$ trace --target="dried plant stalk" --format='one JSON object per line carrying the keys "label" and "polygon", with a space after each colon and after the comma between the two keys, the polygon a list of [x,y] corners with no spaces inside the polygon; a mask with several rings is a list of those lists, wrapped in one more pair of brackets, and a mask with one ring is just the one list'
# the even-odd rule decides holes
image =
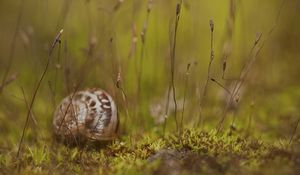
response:
{"label": "dried plant stalk", "polygon": [[[179,131],[179,127],[177,119],[177,106],[176,95],[176,91],[174,79],[175,69],[175,56],[176,46],[177,32],[180,16],[181,9],[182,3],[183,1],[181,0],[181,2],[177,4],[176,9],[176,16],[174,29],[173,42],[171,53],[171,79],[170,84],[168,90],[168,95],[166,105],[166,116],[168,115],[169,103],[170,93],[172,88],[173,97],[173,101],[175,106],[174,117],[175,122],[177,131]],[[165,117],[164,127],[164,131],[165,133],[166,122],[166,118],[168,117]]]}
{"label": "dried plant stalk", "polygon": [[56,45],[61,42],[60,38],[63,32],[63,30],[62,28],[55,38],[53,42],[49,51],[49,53],[46,65],[42,74],[34,91],[29,107],[25,123],[23,129],[21,138],[19,144],[17,154],[18,159],[20,154],[20,153],[24,137],[28,124],[29,118],[31,114],[32,109],[36,98],[36,96],[43,80],[45,76],[48,69],[50,63],[50,59],[53,51]]}
{"label": "dried plant stalk", "polygon": [[22,0],[19,9],[19,13],[17,18],[17,22],[15,30],[13,34],[13,38],[11,44],[9,53],[8,58],[9,61],[7,66],[6,67],[2,80],[0,87],[0,94],[1,94],[3,90],[10,82],[11,81],[7,81],[7,78],[9,73],[12,66],[14,56],[16,41],[20,26],[21,18],[22,16],[25,3],[25,0]]}
{"label": "dried plant stalk", "polygon": [[211,78],[211,68],[214,58],[214,50],[213,46],[214,36],[214,24],[213,20],[211,20],[209,21],[211,37],[210,44],[210,59],[207,72],[207,78],[204,87],[202,95],[200,96],[199,103],[199,120],[197,125],[199,126],[202,122],[203,120],[202,111],[202,107],[204,100],[204,99],[206,96],[207,91],[208,83]]}
{"label": "dried plant stalk", "polygon": [[188,62],[185,76],[184,89],[184,96],[182,108],[182,113],[180,125],[181,131],[180,130],[181,134],[183,130],[183,121],[184,115],[185,105],[187,93],[188,81],[188,80],[190,73],[190,68],[191,64],[189,63]]}

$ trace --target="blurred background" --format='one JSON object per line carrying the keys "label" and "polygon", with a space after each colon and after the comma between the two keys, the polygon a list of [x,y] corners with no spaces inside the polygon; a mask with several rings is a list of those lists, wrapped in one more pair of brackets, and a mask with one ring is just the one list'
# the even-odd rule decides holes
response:
{"label": "blurred background", "polygon": [[[0,0],[0,75],[1,80],[0,109],[0,135],[2,148],[16,148],[25,122],[29,104],[47,62],[49,50],[53,41],[60,30],[64,31],[50,58],[50,66],[38,92],[33,109],[33,115],[36,121],[31,120],[25,137],[27,142],[51,139],[52,115],[60,100],[75,90],[78,85],[80,90],[90,87],[99,87],[110,93],[117,102],[121,123],[120,134],[151,132],[162,133],[171,73],[171,55],[174,39],[177,1],[173,0],[166,1],[162,0],[46,0]],[[202,127],[206,130],[215,129],[221,118],[225,116],[224,129],[270,140],[290,137],[299,117],[300,95],[299,77],[300,15],[300,1],[294,0],[225,0],[184,0],[181,10],[176,39],[174,80],[176,89],[177,110],[176,115],[179,123],[183,117],[183,127]],[[177,130],[174,120],[175,110],[172,96],[170,96],[168,116],[166,124],[167,132]],[[214,24],[213,39],[214,59],[209,73],[215,82],[209,80],[205,89],[210,59],[211,41],[210,19]],[[231,103],[225,108],[231,96],[227,91],[232,91],[236,82],[243,84]],[[252,63],[246,77],[240,82],[240,74],[244,66],[249,67],[248,59]],[[120,89],[115,87],[119,77]],[[191,65],[187,75],[187,64]],[[226,71],[222,70],[226,61]]]}

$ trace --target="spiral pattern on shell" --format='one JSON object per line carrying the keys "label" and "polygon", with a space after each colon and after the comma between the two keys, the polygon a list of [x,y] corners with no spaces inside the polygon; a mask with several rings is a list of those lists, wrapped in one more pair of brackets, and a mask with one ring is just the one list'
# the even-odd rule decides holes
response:
{"label": "spiral pattern on shell", "polygon": [[111,96],[106,92],[100,89],[88,89],[86,90],[80,91],[71,94],[62,100],[62,101],[55,111],[53,120],[54,132],[57,136],[63,139],[69,140],[73,140],[78,138],[82,139],[97,140],[95,141],[111,140],[115,138],[118,126],[118,122],[117,109],[115,104]]}

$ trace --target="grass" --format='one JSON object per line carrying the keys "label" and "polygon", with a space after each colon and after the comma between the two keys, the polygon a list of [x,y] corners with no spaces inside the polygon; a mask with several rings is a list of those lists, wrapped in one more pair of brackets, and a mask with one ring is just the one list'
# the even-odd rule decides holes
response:
{"label": "grass", "polygon": [[[0,150],[0,174],[200,174],[297,174],[300,170],[299,102],[300,92],[298,77],[299,73],[298,50],[300,39],[298,32],[300,26],[292,19],[299,19],[299,12],[294,9],[300,5],[296,0],[264,2],[256,0],[243,2],[234,0],[220,2],[185,0],[166,2],[162,0],[152,1],[127,0],[103,1],[62,1],[56,0],[39,2],[23,0],[18,3],[6,0],[0,2],[0,34],[3,39],[0,42],[0,73],[2,82],[0,88]],[[61,99],[74,92],[89,87],[98,87],[108,91],[117,103],[120,122],[119,138],[109,143],[88,143],[84,145],[68,145],[60,142],[53,137],[52,118],[54,109]],[[61,28],[65,29],[63,35],[57,33]]]}
{"label": "grass", "polygon": [[[288,142],[284,141],[272,144],[255,139],[242,137],[235,133],[231,135],[227,133],[218,136],[216,131],[205,132],[195,129],[186,129],[180,136],[172,134],[162,138],[152,133],[145,133],[143,137],[131,138],[127,136],[106,145],[99,146],[95,147],[91,146],[82,148],[76,147],[71,147],[54,142],[50,144],[43,144],[42,140],[37,144],[25,147],[21,160],[16,159],[14,153],[10,152],[4,156],[0,157],[1,172],[5,174],[21,172],[24,174],[32,173],[37,174],[59,174],[63,171],[66,175],[75,173],[80,174],[150,174],[154,173],[161,174],[165,172],[171,173],[176,171],[181,173],[228,174],[234,174],[238,173],[247,174],[253,174],[258,173],[267,174],[276,172],[276,174],[296,174],[299,170],[299,166],[300,153],[299,151],[300,141],[299,137],[288,148]],[[132,138],[135,142],[131,142]]]}

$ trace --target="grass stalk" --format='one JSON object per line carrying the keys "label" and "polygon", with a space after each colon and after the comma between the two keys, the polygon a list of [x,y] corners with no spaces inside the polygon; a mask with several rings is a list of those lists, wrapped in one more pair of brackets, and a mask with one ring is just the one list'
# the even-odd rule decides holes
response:
{"label": "grass stalk", "polygon": [[187,95],[188,81],[190,73],[190,69],[191,63],[189,63],[188,62],[186,71],[185,75],[184,88],[184,96],[183,101],[182,114],[180,124],[181,131],[180,131],[182,134],[183,130],[183,122],[185,107],[186,97]]}
{"label": "grass stalk", "polygon": [[297,121],[294,129],[291,137],[289,141],[288,145],[291,145],[292,141],[293,142],[295,134],[296,134],[300,121],[300,116]]}
{"label": "grass stalk", "polygon": [[7,82],[7,78],[13,63],[14,56],[15,50],[16,41],[20,26],[20,24],[22,16],[25,3],[25,0],[21,0],[21,1],[19,9],[19,13],[17,18],[17,22],[13,36],[12,40],[8,57],[8,65],[6,67],[2,80],[0,87],[0,95],[3,91],[3,90],[8,83]]}
{"label": "grass stalk", "polygon": [[176,47],[177,32],[180,16],[181,9],[182,3],[183,1],[181,0],[180,3],[177,4],[176,9],[176,17],[175,22],[173,39],[173,43],[170,56],[171,56],[171,68],[170,70],[171,74],[171,78],[168,90],[168,93],[166,103],[165,120],[164,122],[163,133],[165,133],[166,126],[167,122],[167,118],[168,114],[170,97],[171,90],[172,90],[173,96],[173,101],[175,106],[174,117],[177,133],[179,130],[179,125],[177,119],[177,105],[176,94],[175,81],[174,83],[175,65]]}
{"label": "grass stalk", "polygon": [[[238,95],[240,89],[244,83],[246,78],[252,67],[255,62],[258,55],[260,53],[264,46],[266,42],[271,36],[276,28],[281,14],[281,12],[285,4],[286,0],[282,0],[278,12],[276,16],[275,21],[273,25],[267,33],[267,34],[263,41],[261,41],[261,45],[258,47],[257,46],[259,43],[262,37],[262,34],[257,35],[257,36],[254,42],[253,46],[250,51],[249,55],[248,60],[244,65],[240,73],[239,77],[239,81],[235,83],[233,91],[229,101],[227,103],[223,111],[222,117],[217,126],[217,132],[218,134],[221,130],[223,126],[225,119],[227,115],[228,110],[233,101],[235,96]],[[257,48],[255,51],[256,46]]]}
{"label": "grass stalk", "polygon": [[18,148],[17,154],[17,158],[19,158],[21,150],[24,137],[28,124],[29,118],[31,114],[32,109],[36,98],[36,96],[43,80],[47,72],[50,62],[51,56],[56,45],[61,42],[60,38],[63,32],[63,28],[57,35],[54,40],[51,46],[48,57],[46,65],[42,74],[34,91],[29,107],[27,114],[26,120],[24,125],[21,137]]}
{"label": "grass stalk", "polygon": [[147,12],[146,18],[141,34],[141,44],[142,44],[141,48],[140,59],[138,73],[138,84],[137,95],[138,103],[140,100],[141,90],[142,82],[141,84],[143,73],[143,68],[144,56],[146,40],[147,28],[148,28],[149,18],[151,12],[152,6],[152,0],[150,0],[148,1]]}
{"label": "grass stalk", "polygon": [[[29,109],[29,105],[26,97],[25,92],[23,87],[21,87],[21,89],[24,101],[27,108],[28,111]],[[31,110],[30,117],[31,119],[35,125],[37,125],[37,121],[34,116],[32,111]]]}
{"label": "grass stalk", "polygon": [[[176,50],[177,32],[180,16],[182,3],[183,1],[181,0],[181,2],[177,4],[176,9],[176,15],[174,31],[173,42],[173,44],[171,52],[171,82],[170,86],[172,90],[173,96],[173,101],[175,106],[174,117],[177,132],[179,131],[179,127],[177,119],[177,104],[176,95],[175,80],[175,68]],[[168,97],[169,99],[169,94]],[[169,89],[170,91],[170,88]]]}
{"label": "grass stalk", "polygon": [[214,42],[214,24],[213,20],[211,20],[209,21],[210,29],[210,38],[211,36],[210,45],[210,59],[207,71],[207,77],[203,90],[202,94],[199,100],[199,115],[198,126],[202,123],[203,119],[202,112],[202,108],[205,97],[206,97],[208,84],[211,78],[211,69],[214,58],[214,46],[213,48]]}
{"label": "grass stalk", "polygon": [[124,104],[125,109],[126,113],[126,115],[124,123],[124,130],[128,129],[126,128],[127,126],[127,122],[129,118],[129,115],[128,102],[126,94],[122,86],[121,68],[119,68],[118,76],[117,79],[116,83],[116,87],[120,90]]}

